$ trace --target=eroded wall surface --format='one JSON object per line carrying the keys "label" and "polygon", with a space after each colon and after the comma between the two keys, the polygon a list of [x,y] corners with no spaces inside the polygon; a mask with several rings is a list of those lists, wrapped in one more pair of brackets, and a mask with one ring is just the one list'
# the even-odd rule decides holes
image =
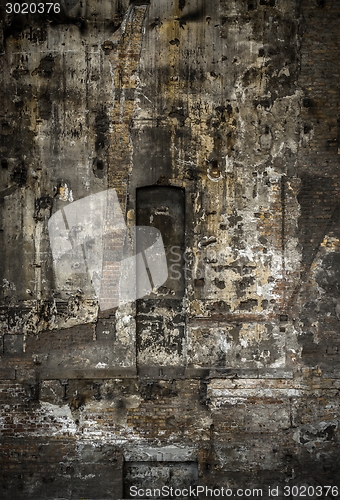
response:
{"label": "eroded wall surface", "polygon": [[[6,14],[6,4],[2,5],[0,160],[1,315],[0,360],[1,398],[1,499],[106,498],[132,498],[130,487],[199,486],[260,489],[269,497],[268,487],[296,485],[339,487],[339,289],[339,44],[340,4],[335,0],[238,0],[104,1],[62,2],[59,14]],[[49,232],[50,217],[81,199],[114,189],[127,227],[153,226],[162,232],[169,275],[165,283],[143,298],[102,310],[88,274],[76,268],[60,276],[53,260]],[[115,296],[118,286],[106,268],[105,294]],[[104,259],[118,250],[112,241],[106,242]]]}

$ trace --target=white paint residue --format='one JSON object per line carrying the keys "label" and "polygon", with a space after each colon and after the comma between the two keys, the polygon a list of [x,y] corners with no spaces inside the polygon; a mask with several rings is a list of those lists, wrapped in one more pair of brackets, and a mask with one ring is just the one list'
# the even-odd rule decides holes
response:
{"label": "white paint residue", "polygon": [[60,406],[62,407],[46,402],[41,402],[41,407],[47,412],[51,414],[52,413],[54,417],[64,418],[68,418],[72,420],[72,422],[73,422],[71,410],[69,406],[68,405]]}
{"label": "white paint residue", "polygon": [[97,370],[99,368],[105,368],[109,365],[106,364],[108,363],[98,362],[96,366]]}

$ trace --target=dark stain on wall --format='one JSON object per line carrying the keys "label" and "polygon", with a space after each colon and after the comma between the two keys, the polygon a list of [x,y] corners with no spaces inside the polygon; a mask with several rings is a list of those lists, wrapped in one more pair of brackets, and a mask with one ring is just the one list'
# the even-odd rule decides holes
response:
{"label": "dark stain on wall", "polygon": [[96,141],[95,145],[96,151],[101,150],[105,148],[106,136],[109,126],[109,119],[105,110],[103,109],[102,109],[97,112],[95,120]]}

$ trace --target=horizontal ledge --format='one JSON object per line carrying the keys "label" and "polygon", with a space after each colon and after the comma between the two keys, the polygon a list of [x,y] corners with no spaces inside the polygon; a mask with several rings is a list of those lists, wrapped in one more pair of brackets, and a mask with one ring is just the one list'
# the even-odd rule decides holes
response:
{"label": "horizontal ledge", "polygon": [[[188,379],[240,378],[249,379],[293,379],[293,370],[285,368],[251,369],[207,367],[164,366],[149,366],[145,365],[138,368],[132,367],[120,367],[108,369],[41,369],[36,371],[37,379],[43,380],[70,379],[102,379],[125,378],[136,378],[153,380]],[[5,376],[8,380],[9,375]],[[13,378],[16,378],[14,373]]]}
{"label": "horizontal ledge", "polygon": [[185,366],[155,366],[145,365],[138,367],[138,377],[143,378],[157,379],[172,378],[185,378]]}
{"label": "horizontal ledge", "polygon": [[191,319],[187,320],[187,326],[192,327],[200,326],[205,325],[213,327],[224,326],[222,325],[233,323],[254,322],[254,323],[270,321],[278,319],[278,316],[274,314],[270,315],[256,314],[227,314],[214,315],[209,317],[198,317]]}
{"label": "horizontal ledge", "polygon": [[208,379],[213,378],[252,378],[256,379],[263,378],[268,378],[273,379],[278,378],[293,379],[293,370],[284,368],[260,369],[251,369],[204,367],[192,367],[164,366],[160,367],[148,366],[144,366],[138,368],[138,375],[140,378],[161,379],[168,379],[183,378],[185,379],[200,378]]}
{"label": "horizontal ledge", "polygon": [[210,371],[210,378],[238,378],[271,379],[293,379],[293,370],[288,368],[274,368],[242,369],[220,368],[212,368]]}
{"label": "horizontal ledge", "polygon": [[36,371],[37,379],[44,380],[92,379],[135,378],[159,380],[170,379],[201,378],[205,378],[209,376],[209,369],[201,368],[187,368],[180,366],[143,366],[138,368],[132,367],[125,367],[106,369],[70,369],[66,368],[62,369],[40,369]]}
{"label": "horizontal ledge", "polygon": [[[236,368],[181,366],[159,366],[143,365],[138,367],[117,367],[105,369],[99,368],[80,369],[70,368],[42,368],[36,369],[36,380],[86,379],[111,379],[120,378],[125,379],[134,378],[154,380],[193,379],[203,379],[207,380],[214,379],[294,379],[294,370],[288,367],[268,368]],[[312,373],[313,370],[305,374],[301,373],[300,375],[303,379],[311,377],[315,379],[325,380],[340,379],[340,370],[320,370],[318,374]],[[0,371],[0,380],[14,380],[17,378],[15,369],[3,368]]]}
{"label": "horizontal ledge", "polygon": [[79,379],[103,379],[126,378],[137,378],[137,373],[135,367],[116,367],[118,368],[104,369],[61,369],[43,369],[37,370],[36,374],[38,379],[42,380]]}

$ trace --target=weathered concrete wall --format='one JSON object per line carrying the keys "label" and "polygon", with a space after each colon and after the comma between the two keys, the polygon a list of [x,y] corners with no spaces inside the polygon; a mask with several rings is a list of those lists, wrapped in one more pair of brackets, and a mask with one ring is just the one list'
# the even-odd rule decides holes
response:
{"label": "weathered concrete wall", "polygon": [[[148,487],[201,485],[230,488],[262,488],[266,498],[270,486],[299,485],[340,487],[339,464],[339,264],[339,42],[340,6],[336,0],[181,0],[141,2],[88,0],[84,2],[62,2],[60,14],[7,14],[2,6],[0,162],[1,314],[0,374],[1,388],[1,497],[6,499],[99,498],[130,498],[130,486]],[[127,226],[150,225],[162,231],[170,276],[164,285],[142,299],[102,311],[88,275],[76,271],[60,283],[52,256],[47,223],[52,215],[76,201],[108,189],[116,191]],[[116,294],[116,284],[109,281],[105,292]],[[108,240],[105,252],[115,252],[114,244]]]}

